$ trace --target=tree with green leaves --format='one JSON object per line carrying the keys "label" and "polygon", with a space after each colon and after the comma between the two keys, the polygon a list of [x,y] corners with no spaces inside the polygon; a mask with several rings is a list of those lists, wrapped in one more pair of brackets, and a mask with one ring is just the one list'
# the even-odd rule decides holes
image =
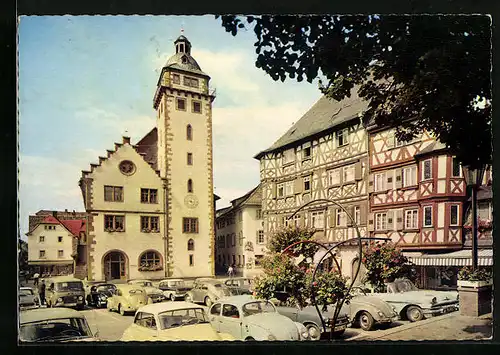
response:
{"label": "tree with green leaves", "polygon": [[321,92],[329,97],[339,101],[351,95],[352,90],[357,90],[358,95],[369,103],[362,117],[365,122],[373,122],[378,125],[395,127],[397,139],[409,140],[425,130],[441,141],[464,164],[475,167],[491,163],[491,18],[487,16],[450,16],[446,15],[424,16],[335,16],[229,16],[221,16],[223,27],[235,37],[241,29],[253,29],[256,35],[255,49],[257,54],[256,67],[261,68],[275,80],[297,79],[312,82],[318,78]]}

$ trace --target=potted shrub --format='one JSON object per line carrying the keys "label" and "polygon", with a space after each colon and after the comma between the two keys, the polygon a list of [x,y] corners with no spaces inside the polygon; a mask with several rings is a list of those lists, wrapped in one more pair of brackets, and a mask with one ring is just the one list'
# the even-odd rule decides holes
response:
{"label": "potted shrub", "polygon": [[490,313],[492,309],[492,275],[482,268],[478,268],[475,270],[469,267],[464,267],[459,272],[457,281],[461,315],[476,317],[485,314]]}
{"label": "potted shrub", "polygon": [[473,271],[471,267],[464,267],[459,271],[457,285],[465,287],[480,287],[487,286],[492,284],[492,278],[490,273],[480,267]]}

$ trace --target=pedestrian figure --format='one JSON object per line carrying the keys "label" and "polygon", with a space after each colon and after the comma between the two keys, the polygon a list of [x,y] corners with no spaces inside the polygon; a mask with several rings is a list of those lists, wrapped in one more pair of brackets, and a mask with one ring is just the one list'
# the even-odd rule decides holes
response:
{"label": "pedestrian figure", "polygon": [[228,271],[229,278],[230,277],[232,277],[234,272],[234,270],[232,266],[229,266]]}
{"label": "pedestrian figure", "polygon": [[40,277],[39,273],[35,273],[33,276],[34,282],[34,286],[38,286],[39,282],[39,275]]}
{"label": "pedestrian figure", "polygon": [[45,286],[45,282],[42,278],[41,283],[39,286],[39,291],[40,305],[42,305],[46,304],[45,294],[46,284]]}

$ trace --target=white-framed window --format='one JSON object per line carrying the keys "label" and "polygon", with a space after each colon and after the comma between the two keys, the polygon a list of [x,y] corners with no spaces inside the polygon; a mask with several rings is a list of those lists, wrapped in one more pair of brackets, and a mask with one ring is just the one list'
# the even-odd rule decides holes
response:
{"label": "white-framed window", "polygon": [[353,218],[354,218],[356,224],[359,225],[361,223],[361,219],[360,208],[359,206],[355,206],[354,209],[354,214]]}
{"label": "white-framed window", "polygon": [[349,143],[349,133],[347,128],[346,128],[336,132],[336,146],[339,147],[346,145]]}
{"label": "white-framed window", "polygon": [[336,168],[338,169],[329,170],[328,173],[328,177],[329,185],[336,185],[340,184],[340,168]]}
{"label": "white-framed window", "polygon": [[294,162],[295,160],[295,152],[294,148],[290,149],[289,149],[283,152],[283,156],[282,163],[283,165]]}
{"label": "white-framed window", "polygon": [[63,237],[62,236],[58,236],[58,243],[62,243],[63,241]]}
{"label": "white-framed window", "polygon": [[416,166],[410,166],[412,167],[407,167],[402,170],[403,177],[402,178],[404,187],[417,185],[417,170]]}
{"label": "white-framed window", "polygon": [[383,212],[385,213],[376,213],[375,216],[375,230],[379,231],[382,230],[387,230],[387,213]]}
{"label": "white-framed window", "polygon": [[45,250],[39,250],[39,258],[44,258],[46,257],[46,253]]}
{"label": "white-framed window", "polygon": [[430,159],[423,161],[423,178],[424,180],[433,178],[432,177],[432,160]]}
{"label": "white-framed window", "polygon": [[262,230],[258,230],[257,240],[257,244],[264,244],[265,242],[264,231]]}
{"label": "white-framed window", "polygon": [[355,164],[343,167],[343,182],[350,182],[355,180]]}
{"label": "white-framed window", "polygon": [[284,183],[280,183],[278,184],[277,185],[277,197],[284,197],[285,193],[285,185]]}
{"label": "white-framed window", "polygon": [[39,243],[44,243],[45,241],[45,236],[39,236]]}
{"label": "white-framed window", "polygon": [[492,218],[492,206],[491,202],[478,202],[477,209],[478,218],[482,219],[483,220],[491,220]]}
{"label": "white-framed window", "polygon": [[302,159],[307,159],[311,158],[312,154],[312,148],[313,147],[309,146],[302,149]]}
{"label": "white-framed window", "polygon": [[261,218],[262,220],[262,211],[261,209],[257,209],[256,212],[256,219],[260,220]]}
{"label": "white-framed window", "polygon": [[64,250],[58,250],[58,258],[60,258],[64,257]]}
{"label": "white-framed window", "polygon": [[286,182],[285,183],[285,195],[288,196],[293,195],[293,193],[294,181],[288,181]]}
{"label": "white-framed window", "polygon": [[320,229],[324,229],[325,224],[324,223],[324,211],[313,211],[315,212],[311,212],[311,218],[312,222],[311,224],[313,228]]}
{"label": "white-framed window", "polygon": [[423,227],[432,227],[433,223],[432,212],[432,206],[425,206],[424,209]]}
{"label": "white-framed window", "polygon": [[453,157],[452,160],[452,176],[455,177],[461,177],[461,165],[457,158],[458,157]]}
{"label": "white-framed window", "polygon": [[459,222],[459,206],[458,204],[454,204],[450,206],[450,226],[458,226]]}
{"label": "white-framed window", "polygon": [[385,173],[378,173],[380,174],[375,174],[374,179],[374,191],[382,191],[386,189],[386,178]]}
{"label": "white-framed window", "polygon": [[299,214],[296,214],[293,218],[294,222],[294,226],[296,227],[300,227],[300,218],[301,218]]}
{"label": "white-framed window", "polygon": [[303,190],[306,191],[310,191],[311,187],[311,183],[310,179],[311,180],[310,176],[307,176],[303,177],[303,182],[304,186]]}
{"label": "white-framed window", "polygon": [[335,219],[336,217],[336,225],[340,227],[344,227],[347,226],[347,218],[346,214],[343,210],[337,209]]}
{"label": "white-framed window", "polygon": [[417,229],[418,227],[418,210],[416,209],[412,210],[406,210],[405,213],[405,229]]}

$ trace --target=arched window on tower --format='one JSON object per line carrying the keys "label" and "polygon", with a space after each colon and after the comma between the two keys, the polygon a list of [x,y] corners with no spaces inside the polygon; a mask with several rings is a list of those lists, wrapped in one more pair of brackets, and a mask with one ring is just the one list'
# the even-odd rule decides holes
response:
{"label": "arched window on tower", "polygon": [[192,193],[193,191],[193,184],[192,179],[188,179],[187,186],[188,193]]}
{"label": "arched window on tower", "polygon": [[188,140],[192,140],[192,127],[189,123],[186,128],[186,139]]}
{"label": "arched window on tower", "polygon": [[187,245],[187,247],[188,251],[194,251],[194,241],[193,239],[189,239]]}

